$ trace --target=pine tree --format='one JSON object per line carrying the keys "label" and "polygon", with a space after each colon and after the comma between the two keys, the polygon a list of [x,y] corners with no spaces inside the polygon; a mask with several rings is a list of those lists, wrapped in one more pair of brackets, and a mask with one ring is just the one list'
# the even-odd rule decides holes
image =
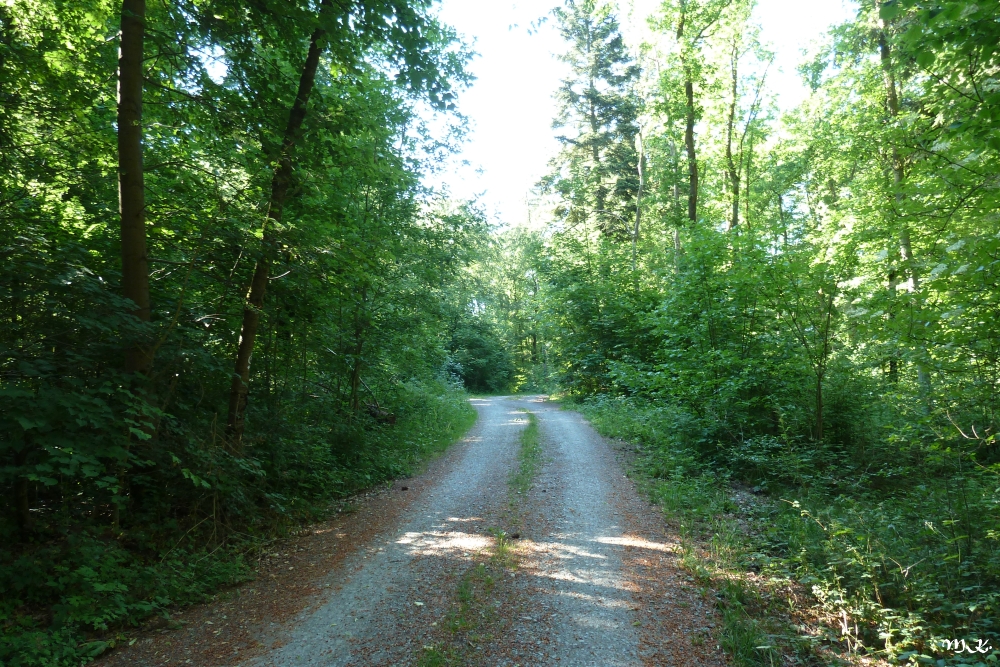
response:
{"label": "pine tree", "polygon": [[618,21],[609,6],[590,0],[567,0],[564,6],[554,10],[561,34],[569,45],[569,50],[560,58],[570,66],[570,77],[564,80],[556,96],[560,104],[559,112],[553,123],[554,128],[562,131],[557,137],[564,147],[551,164],[554,172],[542,182],[545,187],[561,196],[563,201],[557,214],[577,224],[593,218],[604,235],[625,238],[629,233],[629,218],[634,216],[639,184],[639,158],[637,149],[639,102],[633,90],[641,72],[628,53],[621,34]]}

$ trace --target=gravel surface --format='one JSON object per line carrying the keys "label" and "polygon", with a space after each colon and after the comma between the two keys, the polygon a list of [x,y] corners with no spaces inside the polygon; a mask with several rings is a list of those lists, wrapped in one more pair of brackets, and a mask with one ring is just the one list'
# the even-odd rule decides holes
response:
{"label": "gravel surface", "polygon": [[[192,609],[174,618],[180,630],[154,629],[138,635],[102,661],[106,665],[298,666],[485,665],[503,667],[550,665],[607,667],[656,665],[720,667],[726,663],[713,637],[717,622],[711,604],[701,598],[688,575],[676,565],[676,545],[658,511],[641,498],[622,469],[622,447],[599,436],[578,413],[562,410],[542,397],[472,399],[480,419],[467,438],[422,475],[358,500],[358,512],[331,520],[283,546],[279,557],[261,566],[257,580],[227,595],[225,600]],[[538,418],[545,459],[530,491],[522,497],[507,482],[517,468],[521,432],[527,423],[526,410]],[[496,536],[502,530],[511,535],[509,556],[498,558]]]}
{"label": "gravel surface", "polygon": [[716,624],[713,607],[702,599],[686,573],[678,567],[676,537],[668,533],[661,514],[638,494],[611,442],[599,435],[580,414],[563,410],[557,405],[538,398],[519,403],[537,416],[549,461],[539,476],[527,505],[526,532],[533,538],[526,546],[525,568],[535,577],[534,605],[549,612],[547,616],[553,649],[552,660],[536,663],[594,667],[653,665],[721,666],[727,663],[711,635]]}
{"label": "gravel surface", "polygon": [[247,664],[292,666],[395,665],[411,663],[433,639],[439,622],[447,612],[459,576],[493,544],[488,517],[495,516],[506,497],[508,472],[515,463],[521,428],[528,422],[503,400],[474,400],[480,419],[467,440],[468,446],[451,471],[433,488],[428,490],[396,527],[382,535],[346,563],[343,571],[330,573],[331,594],[325,604],[296,620],[282,647]]}
{"label": "gravel surface", "polygon": [[618,492],[613,479],[624,477],[605,444],[579,416],[539,402],[526,405],[538,418],[549,461],[538,478],[530,502],[539,523],[531,522],[525,532],[533,538],[525,546],[529,554],[524,566],[537,578],[535,604],[550,611],[551,636],[554,658],[564,665],[605,665],[609,667],[640,665],[639,642],[630,583],[625,576],[622,560],[624,528],[621,511],[613,496]]}

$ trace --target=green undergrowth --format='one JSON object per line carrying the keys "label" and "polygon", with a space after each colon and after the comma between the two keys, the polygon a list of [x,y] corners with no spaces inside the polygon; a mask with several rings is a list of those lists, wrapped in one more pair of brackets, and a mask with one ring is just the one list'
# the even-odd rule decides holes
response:
{"label": "green undergrowth", "polygon": [[295,430],[296,446],[282,448],[279,430],[273,445],[258,440],[243,457],[205,447],[194,453],[204,457],[197,469],[214,471],[213,476],[178,482],[200,488],[200,500],[189,508],[190,514],[144,528],[138,520],[116,532],[94,521],[80,521],[72,529],[53,526],[16,550],[0,549],[0,665],[7,667],[65,667],[83,664],[116,644],[128,629],[189,604],[210,600],[219,590],[253,577],[252,556],[275,540],[294,533],[303,524],[324,518],[344,498],[393,478],[412,474],[421,464],[444,450],[471,427],[477,417],[464,392],[443,386],[415,385],[401,389],[391,406],[398,419],[395,425],[366,424],[345,433],[301,425]]}
{"label": "green undergrowth", "polygon": [[527,412],[528,424],[521,432],[517,469],[512,473],[509,484],[514,494],[521,495],[528,493],[542,463],[542,447],[538,422],[535,414]]}
{"label": "green undergrowth", "polygon": [[442,640],[432,645],[424,645],[415,663],[420,667],[449,667],[471,664],[472,652],[481,644],[495,639],[496,625],[500,618],[498,605],[494,603],[494,596],[498,581],[502,581],[504,572],[492,562],[480,563],[464,573],[456,589],[453,606],[440,624],[444,634]]}
{"label": "green undergrowth", "polygon": [[[747,438],[736,447],[713,441],[711,425],[680,408],[633,400],[598,398],[576,405],[602,434],[623,439],[637,446],[639,481],[681,535],[683,564],[707,597],[714,599],[724,622],[715,637],[739,667],[783,664],[829,664],[868,655],[901,664],[996,665],[1000,651],[999,481],[986,469],[949,475],[945,451],[938,462],[931,460],[913,484],[897,485],[859,475],[860,463],[873,469],[882,457],[893,463],[899,476],[912,458],[873,451],[863,463],[838,458],[835,446],[825,443],[787,441],[766,437]],[[992,645],[990,653],[955,653],[943,642],[963,638],[969,646]]]}

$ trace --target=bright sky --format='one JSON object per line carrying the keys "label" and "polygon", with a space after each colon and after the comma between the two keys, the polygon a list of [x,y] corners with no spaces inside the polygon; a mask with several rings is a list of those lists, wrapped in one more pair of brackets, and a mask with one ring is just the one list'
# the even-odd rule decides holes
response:
{"label": "bright sky", "polygon": [[[548,15],[560,3],[552,0],[442,0],[441,18],[475,43],[475,51],[480,54],[470,66],[478,80],[459,100],[460,110],[471,119],[470,137],[455,164],[434,180],[446,183],[453,197],[465,199],[479,195],[488,212],[506,225],[527,222],[531,187],[547,172],[547,162],[559,150],[550,125],[556,109],[552,96],[564,75],[564,65],[554,57],[565,48],[551,20],[530,35],[531,24]],[[855,0],[759,0],[755,16],[763,26],[762,38],[776,54],[776,62],[768,76],[781,108],[791,108],[805,97],[806,91],[795,70],[801,58],[801,52],[829,28],[854,16]],[[620,0],[625,9],[619,17],[631,43],[645,35],[645,20],[660,4],[658,0]]]}

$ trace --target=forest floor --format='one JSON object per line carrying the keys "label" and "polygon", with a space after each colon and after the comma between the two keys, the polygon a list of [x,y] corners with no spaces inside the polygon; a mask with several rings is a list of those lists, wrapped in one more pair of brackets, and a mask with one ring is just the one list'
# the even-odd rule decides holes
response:
{"label": "forest floor", "polygon": [[285,543],[259,566],[256,580],[219,596],[217,601],[179,613],[165,626],[123,637],[118,649],[101,659],[100,665],[296,666],[439,665],[573,665],[597,667],[655,665],[720,667],[727,663],[714,637],[720,624],[713,604],[703,598],[693,578],[678,564],[679,548],[661,513],[641,496],[623,470],[625,451],[597,434],[582,417],[540,397],[491,397],[472,399],[480,418],[468,436],[419,476],[392,484],[355,501],[353,508]]}

